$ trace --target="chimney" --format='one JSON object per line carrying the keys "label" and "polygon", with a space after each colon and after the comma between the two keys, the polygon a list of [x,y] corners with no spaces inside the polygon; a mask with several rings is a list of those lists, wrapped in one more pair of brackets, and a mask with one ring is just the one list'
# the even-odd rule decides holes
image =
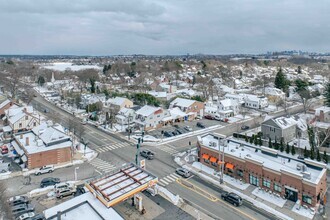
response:
{"label": "chimney", "polygon": [[26,137],[26,146],[29,146],[29,137]]}
{"label": "chimney", "polygon": [[23,134],[20,134],[20,139],[23,139]]}

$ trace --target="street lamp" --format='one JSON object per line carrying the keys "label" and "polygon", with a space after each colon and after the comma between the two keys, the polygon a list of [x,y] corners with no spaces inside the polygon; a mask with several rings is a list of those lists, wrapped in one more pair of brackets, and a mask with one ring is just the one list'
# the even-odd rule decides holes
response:
{"label": "street lamp", "polygon": [[80,167],[75,167],[74,172],[74,178],[76,182],[77,180],[77,171],[79,168]]}

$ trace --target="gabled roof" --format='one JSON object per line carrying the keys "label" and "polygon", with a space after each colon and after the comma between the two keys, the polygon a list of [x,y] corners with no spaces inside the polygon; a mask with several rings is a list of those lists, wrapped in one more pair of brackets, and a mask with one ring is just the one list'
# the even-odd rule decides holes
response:
{"label": "gabled roof", "polygon": [[219,102],[222,106],[227,107],[229,107],[233,105],[233,103],[231,99],[223,99],[225,100],[220,100]]}
{"label": "gabled roof", "polygon": [[4,100],[1,104],[0,102],[0,109],[4,107],[11,102],[9,101],[11,100],[6,99],[8,100]]}
{"label": "gabled roof", "polygon": [[297,123],[294,119],[290,118],[283,117],[280,117],[275,119],[270,119],[272,120],[280,127],[283,129],[293,126],[295,126]]}
{"label": "gabled roof", "polygon": [[192,105],[192,104],[196,102],[195,100],[186,99],[182,98],[177,98],[171,102],[170,105],[182,107],[188,107]]}
{"label": "gabled roof", "polygon": [[129,100],[127,98],[117,97],[115,97],[115,98],[108,101],[110,103],[114,105],[119,105],[119,106],[123,104],[126,100]]}
{"label": "gabled roof", "polygon": [[161,109],[160,107],[157,107],[146,105],[144,106],[140,109],[137,111],[136,112],[137,115],[148,116],[155,113],[157,111]]}
{"label": "gabled roof", "polygon": [[66,134],[52,127],[49,127],[44,130],[44,132],[38,137],[46,144],[48,144],[53,142],[62,140],[70,138]]}

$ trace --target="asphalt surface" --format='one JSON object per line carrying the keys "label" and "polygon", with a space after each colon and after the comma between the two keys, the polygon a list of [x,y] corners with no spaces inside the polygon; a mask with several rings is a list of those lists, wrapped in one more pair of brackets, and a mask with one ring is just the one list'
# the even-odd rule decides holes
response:
{"label": "asphalt surface", "polygon": [[[81,125],[85,127],[85,133],[82,137],[89,142],[89,147],[95,150],[100,150],[107,146],[112,146],[116,144],[125,144],[125,146],[114,149],[108,149],[99,153],[98,158],[117,168],[125,163],[134,162],[136,151],[135,144],[127,141],[124,137],[113,134],[108,134],[90,125]],[[196,207],[215,216],[219,219],[269,219],[259,212],[244,205],[237,209],[231,205],[227,204],[222,201],[213,202],[203,196],[197,194],[175,182],[173,182],[165,187],[181,196]],[[157,146],[144,146],[142,143],[142,148],[150,149],[156,153],[155,159],[146,161],[146,169],[155,175],[160,179],[174,173],[177,166],[173,160],[173,155],[178,152],[184,151],[190,149],[189,142],[196,144],[196,136],[193,137],[181,139],[168,144]],[[74,166],[55,171],[52,175],[47,174],[32,178],[31,185],[27,186],[23,185],[24,177],[17,177],[3,181],[8,185],[7,194],[12,195],[23,194],[38,187],[42,178],[49,176],[59,177],[63,181],[74,179]],[[78,120],[68,113],[49,103],[38,95],[32,102],[37,109],[43,111],[46,107],[50,112],[45,114],[52,119],[52,115],[60,114],[64,123],[69,121],[65,120],[70,117],[74,120]],[[98,167],[88,163],[78,165],[78,178],[83,180],[94,177],[102,173],[107,172]],[[212,187],[201,179],[195,177],[190,180],[204,189],[204,190],[213,194],[217,197],[219,196],[219,189]],[[234,132],[240,131],[241,123],[236,123],[214,131],[226,135],[230,135]],[[261,122],[263,118],[260,117],[243,124],[248,125],[252,128],[258,126]],[[297,108],[292,111],[300,112],[302,108]]]}

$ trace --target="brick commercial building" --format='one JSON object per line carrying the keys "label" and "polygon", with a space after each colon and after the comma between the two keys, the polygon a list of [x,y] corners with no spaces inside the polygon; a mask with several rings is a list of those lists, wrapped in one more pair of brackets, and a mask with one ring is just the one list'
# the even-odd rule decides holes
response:
{"label": "brick commercial building", "polygon": [[[301,205],[307,205],[313,207],[325,199],[326,189],[326,164],[307,159],[302,162],[279,155],[277,150],[266,148],[267,147],[253,148],[236,143],[231,139],[225,148],[224,146],[224,167],[224,173],[228,175],[269,191],[289,200],[296,202],[299,198]],[[203,136],[198,136],[197,146],[199,159],[201,163],[219,171],[221,166],[220,164],[222,156],[223,144],[219,144],[219,138],[212,134],[207,134]]]}
{"label": "brick commercial building", "polygon": [[65,134],[61,125],[51,125],[47,122],[35,128],[31,131],[18,134],[14,136],[14,141],[11,142],[11,144],[14,148],[16,152],[20,157],[23,163],[25,163],[27,168],[31,169],[39,167],[46,165],[70,162],[72,158],[72,143],[70,137]]}

